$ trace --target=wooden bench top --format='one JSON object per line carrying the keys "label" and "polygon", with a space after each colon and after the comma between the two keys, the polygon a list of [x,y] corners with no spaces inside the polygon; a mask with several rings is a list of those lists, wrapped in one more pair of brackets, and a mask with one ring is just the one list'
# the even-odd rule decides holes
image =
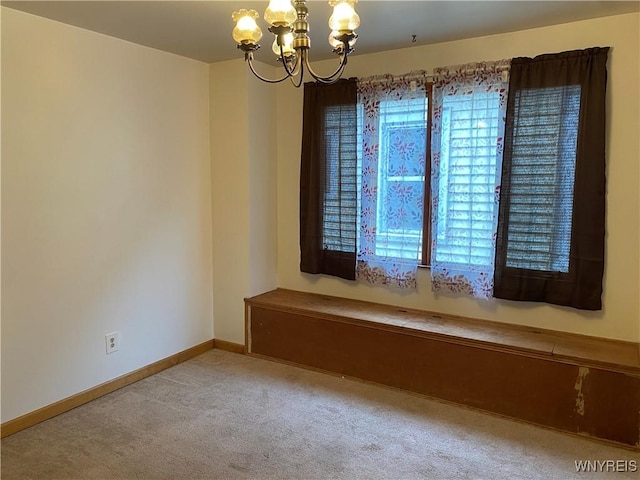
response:
{"label": "wooden bench top", "polygon": [[306,315],[388,330],[425,336],[451,342],[544,357],[555,360],[602,368],[640,375],[640,345],[636,343],[605,339],[484,320],[461,317],[343,298],[283,289],[277,289],[245,300],[247,305]]}

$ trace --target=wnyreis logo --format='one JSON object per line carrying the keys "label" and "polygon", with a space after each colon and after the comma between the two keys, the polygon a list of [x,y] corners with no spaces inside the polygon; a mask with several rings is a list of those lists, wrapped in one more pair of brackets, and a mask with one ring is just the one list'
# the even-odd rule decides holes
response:
{"label": "wnyreis logo", "polygon": [[638,472],[637,460],[575,460],[576,472],[599,472],[597,473],[606,472]]}

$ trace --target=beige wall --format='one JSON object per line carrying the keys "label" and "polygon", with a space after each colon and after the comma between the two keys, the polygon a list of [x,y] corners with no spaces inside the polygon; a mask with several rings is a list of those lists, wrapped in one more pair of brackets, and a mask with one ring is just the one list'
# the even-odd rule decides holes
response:
{"label": "beige wall", "polygon": [[244,343],[242,332],[243,305],[241,299],[248,293],[249,241],[248,233],[249,225],[249,166],[248,162],[249,148],[246,135],[248,99],[246,73],[242,61],[214,63],[210,67],[210,116],[213,234],[213,272],[214,328],[218,339]]}
{"label": "beige wall", "polygon": [[[468,62],[526,56],[599,46],[611,46],[609,66],[607,140],[607,245],[604,287],[604,311],[588,312],[542,304],[501,301],[481,301],[468,298],[433,294],[430,289],[429,271],[419,271],[417,291],[405,292],[353,283],[329,277],[303,274],[299,271],[298,230],[299,226],[298,189],[302,99],[302,92],[293,90],[290,85],[280,86],[278,93],[278,125],[288,125],[278,131],[278,283],[280,287],[374,301],[447,313],[636,342],[640,341],[640,257],[640,199],[640,152],[638,138],[640,127],[639,32],[640,16],[636,13],[493,36],[361,56],[357,52],[350,58],[346,76],[361,76],[386,73],[398,73]],[[321,62],[316,68],[322,72],[330,72],[335,63]]]}
{"label": "beige wall", "polygon": [[[276,125],[274,121],[276,99],[274,87],[256,80],[248,71],[244,60],[239,60],[215,63],[210,66],[210,111],[212,179],[214,303],[214,327],[217,339],[244,344],[244,298],[276,288]],[[275,76],[273,67],[257,65],[267,75]]]}
{"label": "beige wall", "polygon": [[[249,162],[250,166],[249,183],[250,212],[249,221],[249,297],[277,287],[277,177],[277,125],[275,121],[275,114],[277,106],[275,91],[272,85],[260,81],[248,73],[242,60],[246,74],[249,78],[248,129],[243,133],[249,141]],[[275,77],[278,72],[275,68],[259,63],[257,66],[263,74]]]}
{"label": "beige wall", "polygon": [[[9,9],[2,8],[2,346],[2,418],[3,422],[213,338],[208,65]],[[116,330],[121,332],[121,351],[106,356],[104,334]]]}

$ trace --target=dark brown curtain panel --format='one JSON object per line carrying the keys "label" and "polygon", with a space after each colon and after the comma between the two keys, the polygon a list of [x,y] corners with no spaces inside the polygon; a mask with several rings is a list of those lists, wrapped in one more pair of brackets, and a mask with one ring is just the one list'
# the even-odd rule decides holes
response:
{"label": "dark brown curtain panel", "polygon": [[609,47],[542,55],[534,58],[514,58],[511,66],[505,135],[496,255],[494,297],[513,300],[543,302],[590,310],[600,310],[604,264],[605,214],[605,115],[606,64]]}
{"label": "dark brown curtain panel", "polygon": [[357,194],[357,79],[345,79],[331,85],[308,83],[304,85],[303,126],[300,187],[300,228],[301,272],[331,275],[355,281],[356,259]]}

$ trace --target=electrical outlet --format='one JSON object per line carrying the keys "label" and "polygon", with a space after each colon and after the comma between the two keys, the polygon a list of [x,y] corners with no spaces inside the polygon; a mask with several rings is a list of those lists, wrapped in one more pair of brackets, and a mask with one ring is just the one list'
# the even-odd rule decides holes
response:
{"label": "electrical outlet", "polygon": [[120,342],[120,335],[118,331],[116,331],[105,335],[106,354],[110,354],[119,350]]}

